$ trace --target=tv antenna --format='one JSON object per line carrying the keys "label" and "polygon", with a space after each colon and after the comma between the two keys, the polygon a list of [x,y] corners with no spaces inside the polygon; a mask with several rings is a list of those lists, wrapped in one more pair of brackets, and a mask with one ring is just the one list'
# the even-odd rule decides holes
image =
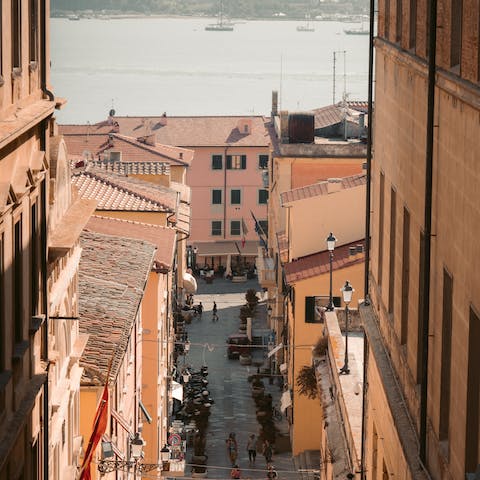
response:
{"label": "tv antenna", "polygon": [[344,82],[343,89],[343,97],[345,97],[346,93],[346,50],[342,50],[344,51],[334,51],[333,54],[333,103],[335,106],[336,102],[336,68],[337,54],[343,54],[344,62],[344,71],[343,78]]}

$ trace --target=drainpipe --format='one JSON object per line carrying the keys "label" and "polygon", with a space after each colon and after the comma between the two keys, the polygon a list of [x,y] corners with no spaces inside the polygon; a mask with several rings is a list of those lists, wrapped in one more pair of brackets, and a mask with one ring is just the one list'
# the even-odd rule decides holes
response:
{"label": "drainpipe", "polygon": [[[364,306],[370,305],[369,294],[369,277],[370,255],[370,231],[371,209],[371,176],[372,154],[373,112],[373,102],[374,48],[374,28],[375,6],[375,0],[370,0],[369,23],[369,63],[368,86],[368,117],[367,140],[367,167],[366,196],[365,229],[365,243],[364,288]],[[361,439],[361,461],[360,470],[361,480],[366,480],[366,471],[365,467],[366,463],[365,455],[366,445],[366,409],[368,382],[368,340],[364,329],[364,350],[363,367],[362,416]]]}
{"label": "drainpipe", "polygon": [[[48,265],[47,258],[48,253],[47,226],[47,220],[46,216],[48,212],[47,190],[46,179],[42,188],[42,198],[44,213],[41,223],[41,240],[42,254],[41,258],[42,276],[42,298],[43,308],[45,312],[45,332],[43,338],[43,347],[45,358],[47,362],[46,373],[46,378],[44,384],[43,415],[43,480],[49,479],[49,390],[48,386],[50,365],[49,361],[48,342],[49,320],[47,283],[48,281],[47,269]],[[41,47],[40,51],[41,61],[40,71],[41,81],[41,89],[50,101],[54,101],[54,94],[47,87],[47,68],[49,68],[49,63],[47,60],[47,24],[49,20],[47,16],[47,0],[40,1],[40,19],[41,33],[40,37]],[[47,153],[47,144],[48,120],[44,119],[40,126],[41,131],[40,142],[40,146],[41,150]]]}
{"label": "drainpipe", "polygon": [[427,109],[426,149],[425,176],[424,225],[424,251],[423,290],[424,294],[422,314],[423,318],[422,345],[422,364],[420,410],[420,443],[419,454],[421,462],[426,466],[427,422],[428,382],[428,355],[430,300],[430,282],[432,218],[432,183],[433,161],[434,135],[435,94],[436,72],[436,39],[437,17],[437,0],[430,0],[428,13],[429,19],[428,80]]}
{"label": "drainpipe", "polygon": [[374,28],[375,6],[375,0],[370,0],[369,45],[369,63],[368,86],[368,117],[367,140],[367,167],[366,196],[365,242],[365,262],[364,285],[364,304],[369,306],[369,277],[370,255],[370,229],[371,207],[371,176],[372,154],[373,118],[373,92],[374,60]]}
{"label": "drainpipe", "polygon": [[224,152],[224,205],[224,210],[223,231],[223,238],[226,239],[226,235],[227,209],[227,156],[228,146],[226,146]]}

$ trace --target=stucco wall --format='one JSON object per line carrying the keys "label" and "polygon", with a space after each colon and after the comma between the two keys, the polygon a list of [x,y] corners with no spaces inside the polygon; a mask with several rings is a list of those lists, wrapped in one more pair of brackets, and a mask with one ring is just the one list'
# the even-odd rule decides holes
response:
{"label": "stucco wall", "polygon": [[331,231],[335,234],[338,246],[363,239],[365,235],[365,185],[347,189],[325,195],[320,195],[290,203],[292,209],[290,217],[291,226],[290,239],[291,258],[297,258],[328,249],[325,241]]}
{"label": "stucco wall", "polygon": [[[230,221],[244,219],[249,231],[245,240],[258,240],[250,212],[251,210],[258,220],[267,220],[267,204],[258,204],[258,190],[263,189],[262,174],[263,170],[258,168],[259,163],[258,156],[262,154],[269,155],[268,147],[195,147],[195,158],[187,172],[187,184],[192,188],[192,201],[191,242],[200,242],[220,240],[239,240],[242,236],[230,236]],[[246,170],[229,169],[225,171],[225,155],[247,155]],[[222,220],[222,236],[211,236],[211,220]],[[241,189],[241,205],[231,205],[230,198],[230,189]],[[222,189],[222,205],[212,205],[212,189]],[[223,156],[223,168],[218,170],[212,170],[212,158],[214,154]],[[225,221],[224,208],[226,200],[226,231],[223,223]],[[224,230],[226,234],[225,239],[223,234]]]}

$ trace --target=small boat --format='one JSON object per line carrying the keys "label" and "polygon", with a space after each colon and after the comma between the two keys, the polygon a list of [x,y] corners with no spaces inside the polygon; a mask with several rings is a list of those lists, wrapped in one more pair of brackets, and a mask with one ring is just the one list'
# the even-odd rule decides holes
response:
{"label": "small boat", "polygon": [[365,28],[364,24],[362,22],[362,26],[360,28],[344,29],[344,33],[348,35],[367,35],[371,32],[369,32],[369,28]]}
{"label": "small boat", "polygon": [[306,20],[304,25],[301,25],[297,26],[296,30],[300,32],[314,32],[315,30],[315,28],[310,23],[310,16],[308,13],[305,17]]}
{"label": "small boat", "polygon": [[230,22],[224,20],[223,11],[223,0],[220,1],[220,6],[217,23],[207,25],[205,28],[206,31],[233,31],[234,29],[234,25]]}
{"label": "small boat", "polygon": [[68,16],[68,19],[72,21],[79,21],[80,19],[81,18],[77,15],[76,15],[73,14]]}

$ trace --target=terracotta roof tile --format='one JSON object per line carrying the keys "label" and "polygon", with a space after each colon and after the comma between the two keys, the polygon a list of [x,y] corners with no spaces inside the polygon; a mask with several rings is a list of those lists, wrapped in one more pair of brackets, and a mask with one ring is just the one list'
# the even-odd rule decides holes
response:
{"label": "terracotta roof tile", "polygon": [[79,296],[80,332],[90,335],[79,364],[84,368],[82,383],[100,385],[104,383],[109,363],[112,358],[111,378],[116,378],[123,359],[131,332],[143,294],[147,276],[151,269],[156,246],[143,241],[83,232],[80,239],[83,249],[79,269]]}
{"label": "terracotta roof tile", "polygon": [[170,270],[173,264],[176,234],[176,230],[171,228],[150,224],[114,218],[98,216],[92,216],[84,229],[87,231],[114,236],[144,240],[155,245],[157,249],[155,253],[155,268],[163,270]]}
{"label": "terracotta roof tile", "polygon": [[[165,145],[171,145],[183,147],[218,146],[269,146],[269,139],[266,127],[267,119],[262,116],[210,116],[174,117],[154,116],[152,117],[115,117],[114,121],[118,123],[121,134],[132,138],[136,138],[146,135],[155,134],[157,141]],[[107,134],[116,129],[111,125],[103,123],[89,127],[92,134],[97,133]],[[76,133],[80,131],[84,134],[86,126],[82,125],[63,125],[60,130],[64,135]],[[251,124],[251,133],[245,135],[238,129],[243,119]]]}
{"label": "terracotta roof tile", "polygon": [[292,189],[294,189],[309,185],[313,182],[317,183],[328,180],[328,178],[341,178],[349,176],[361,174],[363,159],[359,159],[356,163],[343,162],[337,159],[327,163],[313,161],[301,163],[293,163],[291,176],[292,178]]}
{"label": "terracotta roof tile", "polygon": [[[328,181],[321,182],[281,193],[281,202],[284,204],[317,196],[328,194]],[[341,179],[340,182],[343,190],[366,184],[366,174],[359,174],[353,176]]]}
{"label": "terracotta roof tile", "polygon": [[122,161],[129,162],[166,162],[172,164],[189,166],[191,164],[194,154],[193,150],[167,145],[157,142],[152,145],[145,143],[143,137],[136,138],[121,134],[105,131],[91,130],[96,127],[88,125],[71,125],[67,126],[60,126],[59,131],[64,137],[69,155],[78,156],[84,156],[90,159],[99,158],[107,158],[110,151],[121,152],[122,156]]}
{"label": "terracotta roof tile", "polygon": [[[286,277],[286,282],[290,284],[313,277],[324,274],[329,273],[329,252],[326,250],[321,252],[303,257],[285,264],[284,268]],[[350,248],[356,247],[361,244],[364,249],[364,239],[344,245],[335,248],[332,266],[333,270],[341,269],[356,263],[362,263],[364,260],[364,254],[350,255]]]}
{"label": "terracotta roof tile", "polygon": [[79,193],[82,198],[96,199],[98,203],[97,210],[118,210],[171,212],[175,210],[177,193],[170,189],[134,178],[115,174],[98,169],[89,168],[85,170],[75,172],[72,178],[72,183],[79,189]]}

